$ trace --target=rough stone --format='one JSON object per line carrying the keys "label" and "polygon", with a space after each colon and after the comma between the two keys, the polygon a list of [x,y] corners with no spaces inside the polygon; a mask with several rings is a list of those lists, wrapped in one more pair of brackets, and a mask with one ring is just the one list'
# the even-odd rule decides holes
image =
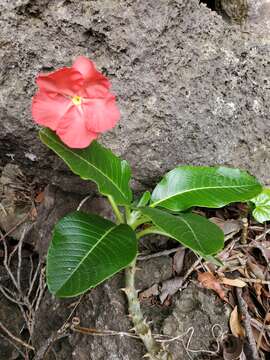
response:
{"label": "rough stone", "polygon": [[[9,301],[0,293],[0,320],[5,327],[15,336],[20,337],[20,332],[23,328],[24,320],[17,306]],[[10,342],[1,336],[0,337],[0,360],[10,360],[18,358],[19,354],[15,348],[10,344]],[[0,335],[4,334],[1,330]],[[8,336],[6,336],[9,340]]]}
{"label": "rough stone", "polygon": [[131,162],[135,180],[134,184],[136,191],[151,185],[166,171],[180,164],[212,165],[224,164],[248,169],[266,183],[270,183],[269,176],[270,164],[269,160],[270,136],[269,117],[270,97],[269,34],[258,35],[255,27],[230,26],[219,16],[197,0],[140,1],[130,0],[105,0],[90,1],[60,0],[44,1],[16,0],[12,1],[4,0],[0,4],[1,22],[0,46],[1,69],[0,116],[1,120],[0,143],[0,159],[2,166],[11,159],[29,173],[38,175],[40,179],[59,185],[65,190],[87,193],[91,190],[86,182],[82,182],[68,172],[65,165],[41,144],[37,135],[37,126],[32,123],[30,111],[31,97],[35,93],[34,77],[41,71],[50,71],[59,67],[69,65],[77,55],[82,54],[92,58],[100,69],[110,77],[121,109],[122,119],[116,129],[104,135],[100,141]]}
{"label": "rough stone", "polygon": [[[205,355],[208,360],[209,351],[214,344],[216,346],[212,350],[217,350],[217,339],[221,334],[225,334],[228,330],[228,320],[231,309],[227,308],[222,301],[217,299],[213,292],[205,290],[194,285],[189,287],[175,297],[175,305],[172,314],[164,321],[163,328],[164,334],[175,336],[186,334],[180,339],[184,342],[178,341],[173,342],[170,348],[173,354],[178,354],[178,358],[185,359],[185,358],[203,360]],[[183,343],[185,344],[186,348],[184,348]],[[188,341],[190,337],[190,342]]]}
{"label": "rough stone", "polygon": [[[64,192],[56,186],[50,185],[46,187],[44,194],[44,200],[38,209],[37,220],[28,233],[26,240],[34,245],[36,250],[39,254],[42,257],[46,256],[52,233],[54,226],[61,218],[69,213],[76,211],[77,207],[81,204],[80,210],[96,214],[111,220],[113,220],[113,214],[109,204],[105,198],[97,197],[93,197],[85,198],[81,195],[74,193],[68,193]],[[80,203],[85,199],[83,204]]]}
{"label": "rough stone", "polygon": [[[193,328],[194,332],[188,349],[209,351],[210,349],[215,350],[216,342],[215,337],[228,330],[228,314],[223,304],[212,292],[201,289],[194,285],[175,296],[173,310],[155,306],[144,306],[144,311],[147,316],[148,320],[153,320],[154,333],[163,333],[173,337],[183,334],[182,341],[187,344],[191,332],[186,333],[187,330]],[[80,326],[89,328],[113,330],[126,332],[130,329],[131,325],[126,314],[126,304],[123,295],[119,289],[123,286],[123,279],[121,273],[112,279],[94,289],[90,293],[86,294],[74,314],[81,321]],[[72,333],[70,337],[60,340],[53,348],[57,359],[100,360],[140,360],[145,352],[140,342],[125,336],[96,336],[79,333]],[[33,341],[36,348],[40,347],[45,340],[65,322],[75,304],[74,300],[57,300],[47,293],[37,316]],[[170,349],[175,359],[204,359],[206,354],[202,352],[187,353],[181,340],[171,343]],[[49,360],[54,358],[52,353],[46,358]]]}

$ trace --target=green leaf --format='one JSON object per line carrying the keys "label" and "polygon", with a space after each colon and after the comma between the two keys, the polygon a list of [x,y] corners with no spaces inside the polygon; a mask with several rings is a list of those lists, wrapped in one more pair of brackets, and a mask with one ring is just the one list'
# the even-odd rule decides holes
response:
{"label": "green leaf", "polygon": [[141,207],[145,207],[149,202],[151,198],[151,193],[149,191],[145,191],[142,195],[138,202],[137,206],[138,208]]}
{"label": "green leaf", "polygon": [[203,257],[206,261],[211,263],[219,267],[224,266],[224,263],[216,256],[210,255],[206,255],[199,253],[198,254],[199,256]]}
{"label": "green leaf", "polygon": [[262,186],[255,178],[242,170],[223,167],[206,167],[182,166],[174,169],[165,175],[165,176],[153,191],[151,201],[152,199],[151,207],[163,207],[173,211],[182,211],[194,206],[198,206],[214,208],[219,208],[233,202],[246,201],[251,199],[262,191]]}
{"label": "green leaf", "polygon": [[255,204],[255,208],[253,211],[253,215],[256,220],[261,223],[262,223],[266,221],[270,221],[270,189],[265,188],[258,196],[250,200]]}
{"label": "green leaf", "polygon": [[185,246],[203,255],[203,256],[208,255],[216,254],[219,250],[223,248],[224,242],[224,235],[222,231],[218,226],[201,216],[191,213],[177,215],[177,216],[158,209],[145,208],[140,211],[148,217],[159,230],[159,233],[177,240]]}
{"label": "green leaf", "polygon": [[111,195],[116,203],[119,205],[130,205],[132,198],[132,194],[129,185],[131,174],[130,166],[126,161],[122,161],[109,150],[105,148],[95,141],[92,142],[90,146],[84,149],[72,149],[63,144],[56,134],[52,131],[48,129],[42,129],[40,132],[40,137],[43,143],[56,153],[69,167],[75,174],[79,175],[82,179],[94,181],[97,185],[100,193],[104,195]]}
{"label": "green leaf", "polygon": [[124,224],[117,225],[96,215],[84,213],[77,211],[61,219],[55,227],[53,234],[53,238],[48,252],[47,263],[47,280],[49,291],[59,297],[69,297],[76,296],[99,284],[130,264],[137,254],[137,242],[135,233],[128,225]]}
{"label": "green leaf", "polygon": [[134,201],[132,205],[132,209],[134,209],[130,214],[127,219],[127,223],[134,229],[140,225],[144,222],[144,220],[140,211],[141,206],[142,207],[145,207],[149,202],[151,198],[151,194],[149,191],[145,191],[140,198]]}

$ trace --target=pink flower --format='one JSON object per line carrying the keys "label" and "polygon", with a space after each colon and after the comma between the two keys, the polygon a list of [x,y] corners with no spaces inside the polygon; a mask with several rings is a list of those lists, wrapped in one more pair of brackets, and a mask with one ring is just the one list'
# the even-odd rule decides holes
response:
{"label": "pink flower", "polygon": [[120,114],[115,102],[115,96],[109,92],[110,82],[98,71],[97,71],[93,62],[85,57],[81,56],[76,59],[71,68],[65,67],[46,75],[40,74],[36,80],[39,90],[33,98],[32,105],[32,115],[35,121],[39,124],[54,130],[63,142],[68,146],[72,148],[83,148],[88,146],[101,133],[114,127],[120,118]]}

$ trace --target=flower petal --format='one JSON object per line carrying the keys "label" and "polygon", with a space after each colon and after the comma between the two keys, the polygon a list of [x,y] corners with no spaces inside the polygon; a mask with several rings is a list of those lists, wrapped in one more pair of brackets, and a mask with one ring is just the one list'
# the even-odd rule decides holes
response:
{"label": "flower petal", "polygon": [[84,81],[81,73],[72,68],[63,68],[49,74],[42,74],[37,77],[36,82],[40,89],[49,92],[54,92],[67,95],[74,96],[76,95],[83,85]]}
{"label": "flower petal", "polygon": [[100,84],[86,84],[81,90],[79,93],[79,95],[86,99],[94,99],[103,98],[107,96],[108,94],[108,88]]}
{"label": "flower petal", "polygon": [[94,62],[83,56],[79,56],[75,61],[73,65],[72,64],[72,68],[80,72],[87,83],[99,83],[104,86],[108,89],[110,87],[110,83],[104,75],[96,69]]}
{"label": "flower petal", "polygon": [[107,97],[102,99],[88,99],[81,104],[82,108],[85,118],[87,128],[91,131],[99,133],[113,128],[116,124],[120,117],[120,113],[116,105],[115,99],[114,95],[108,93]]}
{"label": "flower petal", "polygon": [[59,126],[56,131],[57,134],[60,138],[68,147],[73,148],[84,148],[88,146],[93,140],[97,138],[99,134],[96,133],[87,129],[83,115],[80,111],[79,106],[73,105],[61,120],[61,122],[59,122]]}
{"label": "flower petal", "polygon": [[40,91],[33,97],[32,104],[32,115],[36,123],[40,124],[53,130],[57,130],[56,129],[60,120],[65,114],[68,110],[72,103],[70,99],[68,99],[62,95],[57,94],[53,93],[48,93]]}

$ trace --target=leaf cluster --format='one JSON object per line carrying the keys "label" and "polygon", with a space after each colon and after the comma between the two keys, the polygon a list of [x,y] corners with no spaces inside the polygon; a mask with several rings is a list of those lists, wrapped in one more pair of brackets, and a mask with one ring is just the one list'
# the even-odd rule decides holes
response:
{"label": "leaf cluster", "polygon": [[47,259],[47,280],[50,291],[58,296],[67,297],[78,295],[95,286],[130,264],[136,258],[138,250],[138,240],[146,234],[160,234],[171,238],[204,257],[214,260],[214,256],[224,247],[224,234],[219,227],[202,216],[192,213],[192,207],[198,207],[219,208],[231,203],[252,201],[256,206],[253,213],[256,218],[262,221],[269,220],[270,210],[270,190],[263,190],[256,178],[241,170],[224,167],[211,167],[179,166],[167,173],[161,181],[157,184],[152,193],[146,191],[138,202],[133,202],[131,189],[129,184],[131,177],[131,171],[128,163],[120,159],[110,151],[95,141],[88,148],[81,150],[71,149],[64,145],[54,133],[46,128],[40,131],[40,139],[52,150],[63,159],[72,171],[83,179],[96,182],[100,194],[108,197],[114,208],[125,210],[125,223],[115,224],[96,215],[86,214],[79,211],[68,215],[61,220],[55,227],[52,240]]}

